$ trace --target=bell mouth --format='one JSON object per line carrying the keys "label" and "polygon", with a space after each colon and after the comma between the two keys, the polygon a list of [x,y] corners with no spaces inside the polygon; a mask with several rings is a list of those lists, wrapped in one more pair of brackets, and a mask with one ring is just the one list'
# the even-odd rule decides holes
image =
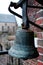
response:
{"label": "bell mouth", "polygon": [[37,58],[39,55],[37,51],[37,48],[31,49],[30,47],[31,51],[29,50],[25,51],[24,49],[24,51],[19,49],[15,50],[13,47],[13,45],[10,50],[8,52],[9,55],[16,58],[19,58],[24,60]]}

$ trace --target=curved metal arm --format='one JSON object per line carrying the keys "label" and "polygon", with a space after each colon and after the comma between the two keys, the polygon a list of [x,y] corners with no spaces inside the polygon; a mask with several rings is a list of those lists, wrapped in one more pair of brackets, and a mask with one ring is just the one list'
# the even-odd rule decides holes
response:
{"label": "curved metal arm", "polygon": [[13,14],[14,15],[19,16],[17,17],[22,18],[22,16],[15,12],[11,10],[10,5],[8,8],[9,12]]}

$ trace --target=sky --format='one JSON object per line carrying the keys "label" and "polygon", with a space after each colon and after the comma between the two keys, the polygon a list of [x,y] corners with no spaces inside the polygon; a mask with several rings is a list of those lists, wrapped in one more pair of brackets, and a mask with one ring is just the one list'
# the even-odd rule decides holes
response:
{"label": "sky", "polygon": [[[9,5],[11,1],[14,2],[18,2],[20,0],[0,0],[0,14],[11,14],[12,15],[8,10]],[[22,9],[19,7],[18,9],[14,9],[13,6],[11,9],[16,12],[20,14],[21,16],[22,14]],[[15,16],[17,21],[18,25],[21,26],[22,21],[23,20]]]}

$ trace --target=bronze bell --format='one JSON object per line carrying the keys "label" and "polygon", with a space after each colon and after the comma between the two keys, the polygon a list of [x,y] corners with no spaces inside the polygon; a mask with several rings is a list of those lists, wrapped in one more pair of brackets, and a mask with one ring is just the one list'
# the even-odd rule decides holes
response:
{"label": "bronze bell", "polygon": [[39,54],[38,53],[36,47],[35,49],[34,40],[34,32],[29,30],[30,31],[28,31],[24,29],[18,29],[16,33],[16,40],[14,41],[14,45],[12,46],[8,52],[10,56],[11,55],[13,57],[15,57],[20,58],[25,60],[26,59],[30,59],[38,57]]}

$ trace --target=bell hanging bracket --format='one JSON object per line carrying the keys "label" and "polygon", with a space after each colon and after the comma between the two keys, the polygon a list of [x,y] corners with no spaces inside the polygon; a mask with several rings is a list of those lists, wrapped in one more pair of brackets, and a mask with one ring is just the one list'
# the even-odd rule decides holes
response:
{"label": "bell hanging bracket", "polygon": [[[29,23],[41,29],[42,31],[43,29],[43,27],[40,26],[29,20],[27,14],[27,10],[28,6],[30,8],[36,8],[43,9],[43,6],[34,6],[28,5],[28,0],[21,0],[17,3],[11,2],[8,8],[9,11],[13,14],[17,16],[18,16],[18,17],[23,19],[23,25],[26,27],[23,29],[28,29],[29,27]],[[23,8],[22,9],[22,14],[23,16],[20,15],[13,11],[12,11],[10,7],[14,7],[16,9],[19,7]]]}

